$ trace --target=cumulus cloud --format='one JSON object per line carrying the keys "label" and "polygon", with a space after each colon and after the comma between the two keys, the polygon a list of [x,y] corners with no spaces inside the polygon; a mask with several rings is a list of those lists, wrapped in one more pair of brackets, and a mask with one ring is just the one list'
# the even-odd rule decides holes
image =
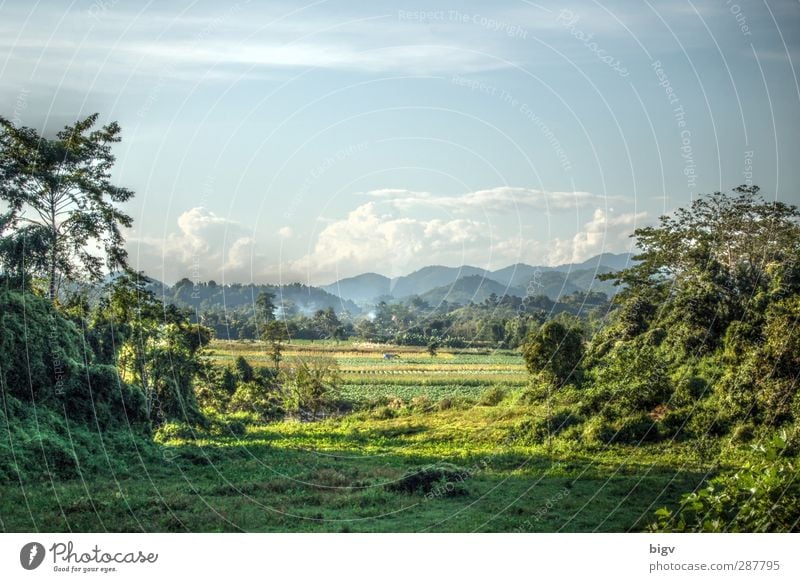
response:
{"label": "cumulus cloud", "polygon": [[184,277],[201,280],[224,278],[228,280],[249,280],[250,266],[254,251],[255,241],[248,229],[239,223],[220,216],[203,207],[194,207],[182,213],[177,219],[177,232],[168,233],[164,238],[144,237],[131,237],[129,245],[131,256],[138,259],[146,270],[156,276],[171,281]]}
{"label": "cumulus cloud", "polygon": [[[176,231],[158,239],[132,239],[131,257],[139,257],[140,268],[170,282],[186,276],[198,280],[277,282],[299,281],[320,284],[366,272],[376,272],[390,276],[404,275],[425,266],[439,264],[452,266],[469,265],[493,269],[520,262],[531,264],[552,265],[583,261],[599,253],[629,250],[632,242],[628,235],[647,218],[646,213],[618,213],[596,206],[590,219],[575,231],[559,229],[559,234],[545,239],[537,238],[535,225],[526,231],[507,211],[494,219],[487,211],[520,199],[530,206],[541,204],[542,196],[535,191],[502,187],[474,192],[462,197],[446,197],[423,193],[410,196],[406,190],[385,190],[351,210],[344,217],[327,220],[307,246],[288,225],[273,231],[283,242],[278,249],[275,235],[262,242],[273,245],[269,253],[259,253],[250,228],[200,207],[187,210],[178,218]],[[586,205],[599,198],[589,193],[552,196],[552,208],[567,211],[571,204]],[[420,208],[396,204],[398,200],[439,200],[438,204]],[[452,206],[452,200],[467,200],[464,206]]]}
{"label": "cumulus cloud", "polygon": [[491,240],[485,224],[479,221],[465,218],[446,220],[439,218],[427,219],[404,216],[382,211],[378,203],[368,202],[351,211],[344,219],[331,221],[320,232],[313,249],[308,255],[290,263],[291,270],[304,271],[313,276],[347,274],[372,271],[393,275],[403,274],[426,263],[437,262],[470,261],[476,249],[485,249]]}
{"label": "cumulus cloud", "polygon": [[617,252],[630,249],[634,243],[630,236],[631,232],[644,222],[648,216],[646,212],[614,214],[601,209],[596,209],[591,220],[584,224],[583,229],[577,232],[571,240],[555,240],[551,254],[551,263],[560,264],[583,261],[603,252]]}

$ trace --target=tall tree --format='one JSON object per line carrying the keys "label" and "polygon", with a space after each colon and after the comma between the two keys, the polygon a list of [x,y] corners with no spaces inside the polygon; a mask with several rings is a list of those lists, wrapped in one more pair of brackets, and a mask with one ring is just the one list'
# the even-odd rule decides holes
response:
{"label": "tall tree", "polygon": [[580,365],[583,354],[583,344],[582,335],[579,329],[575,327],[568,327],[558,321],[550,321],[537,330],[530,332],[523,349],[523,356],[531,374],[544,373],[549,376],[555,385],[559,387],[570,381],[575,382],[579,379],[581,374]]}
{"label": "tall tree", "polygon": [[14,234],[26,240],[43,241],[44,244],[29,245],[24,249],[31,255],[25,258],[26,264],[46,277],[49,298],[55,300],[62,280],[101,280],[103,263],[111,270],[127,267],[127,259],[121,228],[131,226],[133,220],[114,205],[133,197],[133,191],[111,184],[111,173],[115,160],[111,145],[120,141],[121,127],[115,122],[93,130],[99,114],[93,114],[68,126],[51,139],[42,136],[35,129],[17,126],[0,116],[0,199],[7,203]]}

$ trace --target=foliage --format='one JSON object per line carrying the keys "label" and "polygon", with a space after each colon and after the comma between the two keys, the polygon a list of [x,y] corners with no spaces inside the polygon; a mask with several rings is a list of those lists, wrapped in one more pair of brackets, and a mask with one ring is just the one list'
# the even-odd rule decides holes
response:
{"label": "foliage", "polygon": [[416,494],[425,494],[445,497],[463,495],[467,493],[463,481],[469,477],[469,471],[449,463],[440,463],[435,465],[414,469],[409,471],[396,481],[388,483],[385,487],[388,491],[397,493]]}
{"label": "foliage", "polygon": [[568,327],[559,321],[550,321],[542,326],[539,330],[530,333],[523,349],[523,355],[529,370],[532,374],[545,373],[551,377],[556,387],[560,387],[569,382],[578,383],[581,376],[580,364],[583,354],[583,342],[581,332],[575,327]]}
{"label": "foliage", "polygon": [[486,389],[480,396],[477,403],[482,406],[495,406],[502,402],[506,396],[506,391],[500,386],[493,386]]}
{"label": "foliage", "polygon": [[612,417],[638,412],[649,412],[658,405],[667,401],[672,393],[672,387],[667,367],[663,361],[658,350],[644,340],[645,336],[640,336],[634,340],[617,344],[602,360],[592,372],[591,388],[586,391],[593,408],[607,416]]}
{"label": "foliage", "polygon": [[[46,276],[50,300],[55,301],[62,280],[73,281],[83,278],[98,281],[102,278],[103,259],[90,251],[91,243],[98,243],[104,252],[106,265],[112,270],[125,267],[127,258],[121,229],[132,225],[132,219],[115,205],[130,199],[134,192],[111,184],[111,172],[115,159],[110,146],[120,141],[121,128],[114,122],[92,131],[99,115],[93,114],[59,131],[54,139],[45,138],[32,128],[16,127],[7,119],[0,117],[0,199],[10,207],[11,244],[1,246],[7,252],[2,260],[16,266],[12,269],[19,272],[18,261],[22,258],[34,274]],[[18,251],[21,246],[24,250],[22,257]]]}
{"label": "foliage", "polygon": [[323,357],[312,357],[308,358],[296,358],[282,371],[281,378],[287,410],[302,414],[310,414],[311,418],[315,418],[321,412],[332,407],[338,398],[341,380],[338,365],[334,359]]}
{"label": "foliage", "polygon": [[656,511],[657,522],[650,527],[655,531],[678,532],[796,532],[800,526],[800,466],[795,458],[786,456],[787,440],[784,434],[775,437],[764,445],[754,445],[753,450],[755,456],[739,469],[713,478],[704,488],[683,496],[676,512],[666,508]]}

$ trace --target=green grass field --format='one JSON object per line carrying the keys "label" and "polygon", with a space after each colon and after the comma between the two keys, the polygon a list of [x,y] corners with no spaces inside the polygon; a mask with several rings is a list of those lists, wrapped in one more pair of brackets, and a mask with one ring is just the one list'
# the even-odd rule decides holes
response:
{"label": "green grass field", "polygon": [[[288,358],[310,353],[330,355],[340,363],[345,381],[342,394],[356,403],[391,395],[409,401],[413,396],[427,395],[433,403],[426,412],[406,407],[365,409],[337,418],[308,423],[289,421],[248,427],[245,435],[167,440],[132,453],[124,464],[109,461],[108,468],[83,479],[22,484],[3,487],[0,517],[4,531],[391,531],[635,531],[645,529],[657,507],[676,504],[682,493],[699,485],[709,470],[686,445],[665,443],[637,446],[588,444],[556,438],[549,444],[531,444],[519,437],[520,425],[543,416],[546,408],[515,403],[514,391],[527,382],[522,359],[514,353],[445,352],[434,358],[420,350],[400,349],[401,360],[384,361],[381,347],[317,345],[292,346],[285,354]],[[428,494],[391,490],[404,476],[432,466],[447,466],[459,476],[437,482]],[[258,345],[215,342],[208,356],[222,363],[242,354],[256,366],[268,364]],[[495,406],[481,406],[469,401],[496,384],[506,385],[508,395]],[[465,396],[449,408],[434,404],[448,395]]]}

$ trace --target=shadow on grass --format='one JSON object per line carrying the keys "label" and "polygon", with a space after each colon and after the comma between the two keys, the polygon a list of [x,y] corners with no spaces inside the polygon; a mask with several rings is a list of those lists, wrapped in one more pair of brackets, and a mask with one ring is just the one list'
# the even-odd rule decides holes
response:
{"label": "shadow on grass", "polygon": [[[575,455],[567,459],[514,452],[478,455],[456,450],[442,456],[409,450],[406,454],[389,453],[354,457],[353,452],[385,432],[333,433],[294,431],[256,435],[248,440],[221,439],[203,446],[188,444],[163,448],[161,458],[127,459],[129,469],[112,476],[101,471],[64,481],[5,484],[0,487],[0,523],[4,531],[87,532],[99,531],[202,532],[225,531],[376,531],[399,532],[428,531],[634,531],[643,529],[659,506],[676,504],[682,493],[697,486],[706,475],[657,462],[626,461],[621,454],[619,466],[598,463],[591,455]],[[434,484],[425,492],[393,493],[387,486],[410,472],[444,462],[457,466],[457,477]],[[325,451],[304,450],[302,445],[324,435]],[[295,441],[299,446],[277,446]],[[339,448],[327,450],[334,442]]]}

